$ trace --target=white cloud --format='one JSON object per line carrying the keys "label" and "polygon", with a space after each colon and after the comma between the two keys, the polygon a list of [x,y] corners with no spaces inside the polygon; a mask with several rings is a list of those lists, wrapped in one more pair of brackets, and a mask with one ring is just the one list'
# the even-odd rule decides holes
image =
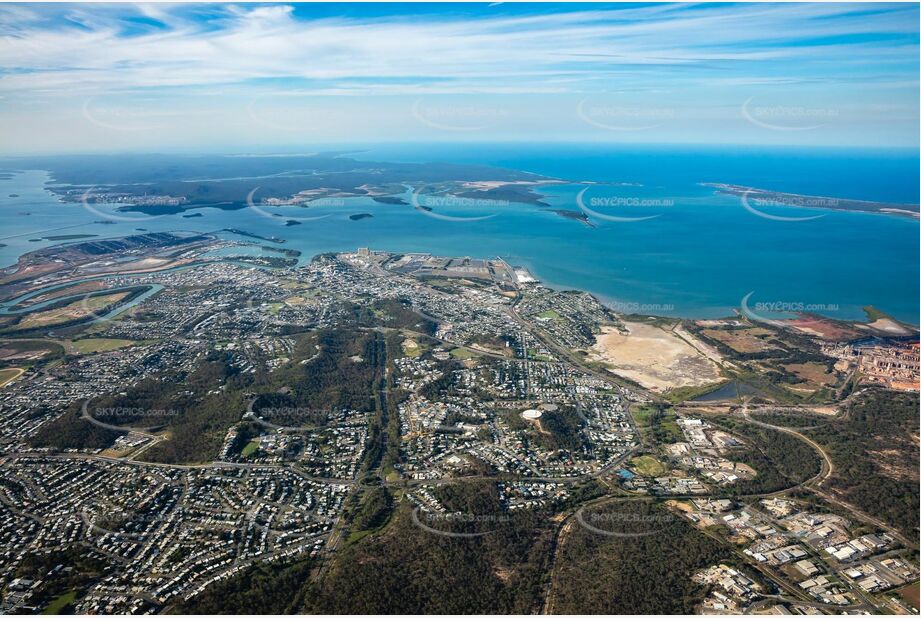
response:
{"label": "white cloud", "polygon": [[568,77],[577,66],[597,72],[628,67],[717,63],[745,63],[756,72],[758,62],[782,59],[805,62],[824,51],[818,46],[785,46],[786,41],[844,34],[909,32],[909,23],[886,12],[876,17],[851,17],[852,6],[803,5],[690,8],[662,5],[606,11],[583,11],[549,15],[455,19],[442,18],[298,19],[290,6],[226,7],[217,19],[205,23],[188,15],[184,7],[142,5],[133,10],[169,26],[165,29],[125,36],[117,14],[91,6],[65,12],[65,23],[34,25],[34,9],[7,8],[17,34],[0,36],[1,91],[10,92],[80,89],[84,91],[230,83],[259,79],[354,80],[353,87],[379,91],[381,82],[398,79],[408,83],[439,80],[467,84],[472,92],[483,90],[477,81],[492,74],[498,80],[516,78],[540,91],[539,80],[555,75]]}
{"label": "white cloud", "polygon": [[[176,135],[163,130],[163,140],[210,139],[225,125],[240,128],[249,120],[246,109],[255,100],[268,110],[306,104],[334,107],[322,129],[330,140],[343,133],[397,135],[419,131],[407,110],[417,97],[470,96],[528,112],[508,123],[517,136],[544,130],[562,134],[587,130],[571,111],[578,100],[627,100],[636,107],[661,105],[664,99],[689,119],[737,114],[738,106],[749,97],[775,95],[825,106],[833,102],[853,109],[854,135],[874,135],[875,129],[860,125],[862,110],[879,103],[883,90],[901,110],[917,107],[918,45],[917,5],[800,4],[684,5],[623,5],[614,9],[565,10],[507,7],[418,14],[407,4],[404,14],[367,17],[309,17],[286,5],[0,5],[0,123],[19,136],[26,128],[58,127],[60,136],[86,119],[80,112],[87,100],[100,109],[182,107],[188,122],[163,111]],[[74,140],[86,138],[105,126],[73,128]],[[753,128],[742,126],[732,138],[744,139]],[[710,124],[702,136],[719,133]],[[898,133],[894,125],[878,135]],[[879,112],[865,115],[878,124]]]}

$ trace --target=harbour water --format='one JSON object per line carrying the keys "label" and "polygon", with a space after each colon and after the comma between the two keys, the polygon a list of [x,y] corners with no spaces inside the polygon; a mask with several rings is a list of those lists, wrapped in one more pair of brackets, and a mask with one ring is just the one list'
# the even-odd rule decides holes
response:
{"label": "harbour water", "polygon": [[[113,237],[149,231],[185,230],[207,232],[230,228],[287,241],[280,248],[301,250],[303,260],[322,252],[350,250],[364,246],[386,251],[414,251],[477,257],[499,256],[524,267],[548,285],[591,291],[620,310],[671,316],[710,318],[730,315],[750,292],[749,305],[809,310],[842,319],[863,319],[862,306],[872,305],[904,322],[919,323],[919,221],[900,216],[769,205],[746,209],[738,197],[717,194],[702,182],[728,183],[799,194],[911,204],[918,204],[917,154],[905,151],[815,151],[768,149],[547,145],[439,146],[373,147],[351,157],[387,161],[451,161],[511,167],[571,181],[541,189],[548,207],[490,201],[439,205],[432,212],[451,216],[450,220],[404,204],[382,204],[367,198],[351,198],[305,209],[294,207],[234,210],[200,209],[201,217],[159,216],[117,212],[116,206],[61,203],[43,188],[49,177],[41,170],[25,171],[0,182],[0,205],[4,223],[0,236],[0,266],[12,265],[22,253],[72,240],[44,238],[83,234]],[[582,204],[592,225],[557,215],[554,208],[579,212]],[[272,244],[223,233],[228,237],[268,245]],[[364,213],[373,217],[352,220],[349,216]],[[285,226],[289,219],[302,220],[300,225]]]}

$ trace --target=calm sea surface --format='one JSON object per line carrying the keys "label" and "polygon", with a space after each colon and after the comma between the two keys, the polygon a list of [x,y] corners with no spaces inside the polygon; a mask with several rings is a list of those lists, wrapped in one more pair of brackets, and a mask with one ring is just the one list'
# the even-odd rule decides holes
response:
{"label": "calm sea surface", "polygon": [[[354,156],[366,160],[481,163],[524,170],[572,181],[543,191],[550,207],[579,211],[579,195],[595,227],[554,214],[550,209],[515,203],[436,204],[433,212],[468,221],[437,219],[409,206],[380,204],[366,198],[346,199],[343,204],[269,210],[283,219],[249,209],[237,211],[199,210],[204,216],[184,219],[181,215],[151,217],[136,213],[117,213],[114,206],[99,205],[94,213],[77,204],[61,204],[42,188],[48,176],[38,169],[1,181],[0,265],[11,265],[24,252],[70,240],[36,240],[53,235],[88,234],[111,237],[146,231],[186,230],[209,231],[230,227],[288,240],[284,247],[302,250],[305,260],[318,253],[368,246],[374,249],[483,257],[501,256],[514,264],[526,266],[547,285],[588,290],[620,309],[686,317],[728,316],[750,292],[748,303],[809,309],[841,319],[862,319],[861,306],[871,304],[908,323],[919,323],[919,222],[895,216],[752,204],[747,210],[738,197],[716,195],[701,182],[722,182],[801,194],[900,203],[918,203],[918,158],[915,152],[893,151],[591,146],[587,145],[489,145],[374,147]],[[286,228],[285,218],[312,217],[329,216]],[[374,216],[353,222],[348,215],[368,212]],[[819,217],[784,222],[769,217]]]}

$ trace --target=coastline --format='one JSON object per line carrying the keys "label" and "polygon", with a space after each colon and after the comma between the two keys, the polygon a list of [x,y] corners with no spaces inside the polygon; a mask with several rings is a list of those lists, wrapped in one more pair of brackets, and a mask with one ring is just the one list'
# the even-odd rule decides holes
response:
{"label": "coastline", "polygon": [[[834,320],[865,321],[862,307],[871,303],[906,324],[917,325],[919,312],[912,286],[917,284],[917,265],[898,257],[918,252],[916,224],[908,217],[853,211],[832,211],[817,224],[791,225],[760,220],[738,206],[738,198],[714,196],[697,185],[653,188],[664,191],[688,191],[689,198],[647,223],[598,223],[594,228],[544,210],[514,203],[486,222],[440,222],[404,205],[380,204],[365,198],[344,199],[342,205],[317,207],[325,220],[285,227],[284,220],[297,210],[289,207],[281,217],[260,216],[249,209],[235,211],[199,210],[203,217],[145,216],[134,213],[122,220],[103,219],[109,212],[104,205],[91,211],[74,204],[63,204],[45,191],[48,173],[36,171],[15,175],[2,190],[21,197],[0,199],[12,211],[0,259],[12,266],[24,253],[64,243],[55,241],[27,242],[35,236],[48,236],[52,229],[81,227],[101,240],[149,231],[160,232],[182,229],[201,233],[230,228],[251,232],[259,238],[285,240],[284,246],[301,251],[303,260],[324,252],[348,251],[360,246],[397,252],[426,252],[438,255],[474,255],[483,259],[500,255],[513,264],[525,266],[549,288],[585,290],[619,312],[689,319],[714,319],[733,315],[745,295],[755,289],[754,301],[799,300],[838,306],[835,311],[821,313]],[[569,187],[562,187],[551,195],[553,207],[572,207]],[[358,226],[349,215],[365,212],[374,215]],[[780,239],[795,243],[795,252],[778,249]],[[835,246],[823,241],[829,234],[835,238]],[[836,246],[850,247],[843,254]]]}

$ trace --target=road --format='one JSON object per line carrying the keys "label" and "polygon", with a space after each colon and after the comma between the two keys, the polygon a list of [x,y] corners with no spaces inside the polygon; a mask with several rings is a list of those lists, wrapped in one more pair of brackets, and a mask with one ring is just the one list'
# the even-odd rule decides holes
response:
{"label": "road", "polygon": [[918,549],[918,544],[916,540],[909,540],[898,530],[889,524],[834,496],[825,491],[821,487],[834,473],[834,463],[826,451],[810,437],[792,428],[774,425],[753,419],[750,415],[745,401],[740,411],[740,417],[748,423],[782,432],[796,437],[810,446],[820,455],[823,461],[822,470],[814,477],[803,483],[802,486],[823,498],[825,500],[845,510],[858,520],[883,530],[907,547]]}

